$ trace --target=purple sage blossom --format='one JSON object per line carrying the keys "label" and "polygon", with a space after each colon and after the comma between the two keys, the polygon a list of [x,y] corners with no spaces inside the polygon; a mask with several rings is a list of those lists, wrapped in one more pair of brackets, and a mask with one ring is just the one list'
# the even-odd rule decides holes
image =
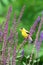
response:
{"label": "purple sage blossom", "polygon": [[5,65],[5,57],[6,45],[6,38],[8,31],[8,23],[7,21],[5,26],[4,33],[4,37],[2,38],[4,38],[2,50],[2,56],[3,64]]}
{"label": "purple sage blossom", "polygon": [[40,41],[43,41],[43,31],[41,31],[40,36]]}
{"label": "purple sage blossom", "polygon": [[5,21],[9,21],[10,15],[12,11],[12,6],[10,6],[6,17],[7,20]]}
{"label": "purple sage blossom", "polygon": [[[8,22],[10,18],[10,16],[8,12],[7,18],[8,17],[6,20],[4,31],[3,42],[2,53],[2,60],[4,65],[6,65],[5,58],[6,46],[7,39],[5,38],[7,38],[8,28]],[[11,13],[10,10],[11,6],[8,11],[9,12]]]}
{"label": "purple sage blossom", "polygon": [[25,5],[23,5],[23,6],[20,13],[18,20],[18,24],[19,23],[23,15],[25,9]]}
{"label": "purple sage blossom", "polygon": [[4,35],[3,34],[2,30],[1,32],[0,30],[0,36]]}
{"label": "purple sage blossom", "polygon": [[33,33],[34,33],[37,26],[40,21],[40,17],[39,15],[37,19],[31,28],[30,31],[30,32],[31,37]]}
{"label": "purple sage blossom", "polygon": [[39,40],[36,42],[36,48],[37,52],[39,52],[41,44],[43,40],[43,31],[41,31]]}
{"label": "purple sage blossom", "polygon": [[12,60],[12,65],[16,65],[16,46],[15,44],[14,48]]}
{"label": "purple sage blossom", "polygon": [[10,41],[14,36],[14,34],[12,30],[10,30],[10,36],[8,37],[8,41]]}
{"label": "purple sage blossom", "polygon": [[2,42],[3,36],[2,25],[0,25],[0,42]]}
{"label": "purple sage blossom", "polygon": [[24,56],[24,51],[23,49],[21,53],[22,57]]}
{"label": "purple sage blossom", "polygon": [[0,32],[0,42],[2,42],[3,36],[3,32],[1,30]]}
{"label": "purple sage blossom", "polygon": [[11,46],[10,48],[9,46],[8,51],[7,62],[6,60],[7,65],[11,64],[10,63],[10,58],[11,50]]}

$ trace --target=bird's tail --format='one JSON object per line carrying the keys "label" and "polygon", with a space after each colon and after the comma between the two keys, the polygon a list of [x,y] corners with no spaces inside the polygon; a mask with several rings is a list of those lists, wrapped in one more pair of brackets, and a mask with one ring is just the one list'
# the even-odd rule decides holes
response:
{"label": "bird's tail", "polygon": [[31,36],[28,37],[29,43],[33,43],[33,38],[32,40]]}

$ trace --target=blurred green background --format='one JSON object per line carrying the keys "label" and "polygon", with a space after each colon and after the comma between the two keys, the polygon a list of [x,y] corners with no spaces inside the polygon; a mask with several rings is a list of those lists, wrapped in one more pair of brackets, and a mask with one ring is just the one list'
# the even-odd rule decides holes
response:
{"label": "blurred green background", "polygon": [[[12,5],[12,11],[10,19],[9,28],[10,30],[10,26],[11,27],[14,16],[14,13],[16,13],[16,18],[18,19],[20,12],[24,4],[25,4],[26,8],[25,6],[25,10],[23,16],[21,20],[21,22],[18,26],[17,30],[18,32],[18,37],[19,35],[18,40],[19,38],[18,42],[18,46],[24,39],[21,34],[19,30],[19,28],[23,27],[27,29],[29,31],[34,22],[37,18],[38,16],[42,16],[43,8],[43,0],[0,0],[0,23],[1,25],[4,20],[5,22],[5,17],[6,17],[9,6]],[[26,57],[27,56],[31,53],[33,45],[32,43],[29,51],[28,48],[29,47],[27,43],[24,47],[25,53]],[[43,42],[42,42],[39,54],[39,56],[41,60],[42,63],[43,61]],[[37,33],[35,33],[33,38],[35,38],[35,34]],[[43,30],[43,25],[42,28]],[[0,47],[1,49],[1,45]],[[36,51],[35,50],[35,52],[36,52]]]}

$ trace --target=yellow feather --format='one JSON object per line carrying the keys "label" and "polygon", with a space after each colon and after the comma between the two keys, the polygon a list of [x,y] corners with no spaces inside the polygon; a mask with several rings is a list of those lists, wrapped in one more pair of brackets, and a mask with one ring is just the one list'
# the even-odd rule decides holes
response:
{"label": "yellow feather", "polygon": [[27,32],[26,34],[27,30],[26,31],[24,27],[21,31],[23,37],[26,38],[28,37],[28,35]]}
{"label": "yellow feather", "polygon": [[21,33],[24,38],[28,38],[30,43],[33,42],[33,41],[28,31],[24,28],[20,29]]}

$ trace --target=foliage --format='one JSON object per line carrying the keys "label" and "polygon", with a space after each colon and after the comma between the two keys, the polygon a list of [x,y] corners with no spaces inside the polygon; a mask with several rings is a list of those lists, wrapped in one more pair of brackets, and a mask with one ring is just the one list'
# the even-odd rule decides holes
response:
{"label": "foliage", "polygon": [[[42,14],[43,8],[43,1],[41,0],[35,0],[37,1],[33,0],[29,0],[31,1],[26,0],[22,1],[24,0],[7,0],[3,1],[5,0],[0,0],[0,24],[2,24],[4,20],[5,21],[6,21],[6,17],[7,13],[8,10],[10,5],[12,5],[12,11],[9,22],[8,27],[8,36],[11,36],[9,35],[10,33],[10,29],[13,29],[13,33],[14,31],[13,27],[10,26],[12,26],[12,22],[15,17],[14,18],[14,14],[16,14],[16,22],[18,22],[18,17],[19,19],[20,12],[23,6],[24,5],[25,5],[25,9],[22,17],[18,25],[17,24],[17,29],[16,29],[18,33],[18,44],[17,48],[18,50],[20,45],[24,39],[21,35],[20,31],[18,30],[22,27],[23,27],[27,29],[29,32],[30,30],[30,29],[34,22],[37,18],[39,15],[41,17],[43,13]],[[22,48],[20,51],[17,55],[16,59],[17,58],[16,62],[17,60],[17,65],[19,65],[20,62],[20,64],[21,65],[27,65],[25,64],[29,63],[29,59],[31,54],[32,49],[34,44],[30,44],[30,48],[28,43],[27,41],[23,48],[24,50],[24,54],[23,58],[21,58],[21,54]],[[36,53],[36,49],[34,49],[35,51],[34,50],[35,55],[33,54],[32,57],[34,55],[34,57],[31,59],[33,59],[32,62],[32,64],[34,60],[35,63],[33,64],[37,64],[37,62],[41,63],[39,64],[41,65],[43,62],[43,40],[42,42],[39,54],[37,58],[35,57]],[[32,35],[34,36],[32,36],[34,40],[35,40],[37,29],[36,32]],[[15,44],[12,45],[12,50],[16,50],[14,48],[14,46]],[[0,43],[0,51],[1,49],[2,43]],[[12,58],[12,53],[10,59],[11,61]],[[41,30],[43,30],[43,25],[42,28]],[[12,42],[13,41],[10,42],[11,44]],[[8,46],[10,46],[9,43]],[[8,48],[7,51],[8,53]],[[38,26],[37,27],[38,29]],[[13,43],[14,43],[15,42],[13,42]],[[12,51],[12,52],[13,52],[14,51]],[[20,60],[21,60],[22,61],[20,61]],[[39,60],[40,61],[38,61],[38,60]]]}

